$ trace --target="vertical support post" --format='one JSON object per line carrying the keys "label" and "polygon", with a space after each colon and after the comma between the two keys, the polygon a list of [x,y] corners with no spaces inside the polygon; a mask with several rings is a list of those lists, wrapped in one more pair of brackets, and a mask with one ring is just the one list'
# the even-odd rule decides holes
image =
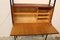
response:
{"label": "vertical support post", "polygon": [[51,0],[49,0],[49,5],[50,7]]}
{"label": "vertical support post", "polygon": [[53,9],[52,14],[53,14],[56,2],[56,0],[54,0]]}
{"label": "vertical support post", "polygon": [[[52,13],[53,16],[53,14],[56,2],[56,0],[54,0],[53,8]],[[51,18],[52,21],[52,16]]]}
{"label": "vertical support post", "polygon": [[12,4],[14,5],[14,0],[12,0]]}
{"label": "vertical support post", "polygon": [[45,40],[47,40],[47,36],[49,35],[46,34]]}
{"label": "vertical support post", "polygon": [[14,0],[10,0],[11,5],[14,5]]}
{"label": "vertical support post", "polygon": [[53,9],[55,7],[56,1],[57,0],[54,0]]}
{"label": "vertical support post", "polygon": [[12,16],[12,21],[14,25],[13,16],[13,10],[14,0],[10,0],[10,8]]}
{"label": "vertical support post", "polygon": [[[54,0],[52,12],[51,19],[50,20],[52,20],[52,18],[55,6],[56,2],[56,0]],[[50,21],[50,22],[51,22],[52,21]]]}
{"label": "vertical support post", "polygon": [[14,36],[14,40],[16,40],[17,36]]}

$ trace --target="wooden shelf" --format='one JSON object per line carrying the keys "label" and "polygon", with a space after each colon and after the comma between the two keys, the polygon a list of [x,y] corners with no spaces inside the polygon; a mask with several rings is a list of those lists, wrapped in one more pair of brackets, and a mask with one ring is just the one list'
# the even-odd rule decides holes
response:
{"label": "wooden shelf", "polygon": [[[12,9],[13,13],[14,17],[13,15],[14,19],[14,23],[39,23],[45,22],[45,24],[48,20],[50,22],[51,15],[50,17],[51,14],[52,16],[51,12],[53,11],[50,11],[54,8],[52,6],[48,6],[48,4],[15,4],[12,6],[13,10]],[[38,21],[39,21],[40,22],[38,22]]]}
{"label": "wooden shelf", "polygon": [[42,12],[47,12],[53,8],[52,6],[48,6],[47,4],[14,4],[14,6],[12,6],[14,12],[32,12],[36,13],[37,11],[41,13]]}
{"label": "wooden shelf", "polygon": [[12,14],[15,15],[34,15],[38,13],[34,13],[26,12],[16,12]]}
{"label": "wooden shelf", "polygon": [[54,8],[50,5],[49,7],[49,4],[14,4],[14,7],[37,7],[48,8]]}

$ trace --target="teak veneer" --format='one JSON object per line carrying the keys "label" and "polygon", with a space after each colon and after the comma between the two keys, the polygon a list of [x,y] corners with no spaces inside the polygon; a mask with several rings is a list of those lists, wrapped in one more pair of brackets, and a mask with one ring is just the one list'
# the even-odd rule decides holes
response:
{"label": "teak veneer", "polygon": [[38,34],[39,35],[44,34],[42,35],[49,34],[58,34],[57,30],[54,28],[52,24],[46,23],[20,23],[18,24],[14,24],[14,26],[11,33],[11,36],[15,36],[13,35],[17,36],[16,35],[20,36],[24,36],[25,34],[25,36],[30,35],[37,35]]}
{"label": "teak veneer", "polygon": [[16,36],[23,36],[36,35],[46,35],[46,36],[45,40],[46,40],[48,34],[58,34],[59,33],[54,27],[51,22],[54,9],[56,0],[54,2],[53,6],[50,5],[50,2],[51,0],[49,2],[49,4],[15,4],[11,5],[12,19],[13,23],[13,27],[10,35],[13,36],[14,36],[15,40],[16,40]]}

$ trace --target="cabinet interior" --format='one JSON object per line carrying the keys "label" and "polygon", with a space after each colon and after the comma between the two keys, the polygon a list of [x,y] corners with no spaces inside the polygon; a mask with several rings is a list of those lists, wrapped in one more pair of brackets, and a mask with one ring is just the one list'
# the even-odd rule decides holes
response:
{"label": "cabinet interior", "polygon": [[46,4],[42,5],[33,5],[21,4],[14,4],[14,6],[12,6],[13,10],[12,8],[13,14],[13,19],[14,23],[49,23],[51,20],[52,11],[53,7],[52,6],[44,5]]}

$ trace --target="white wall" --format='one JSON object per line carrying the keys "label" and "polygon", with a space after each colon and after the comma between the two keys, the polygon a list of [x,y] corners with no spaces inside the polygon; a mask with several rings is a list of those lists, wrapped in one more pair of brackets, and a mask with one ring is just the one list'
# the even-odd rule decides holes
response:
{"label": "white wall", "polygon": [[[9,36],[12,28],[12,23],[11,18],[10,5],[9,0],[5,0],[4,2],[4,0],[0,0],[0,5],[1,3],[0,8],[0,36]],[[53,16],[53,18],[52,22],[56,29],[60,32],[60,24],[59,26],[60,22],[60,17],[59,19],[60,15],[60,10],[59,12],[60,8],[60,5],[59,4],[60,0],[57,0],[56,6],[55,9]],[[49,0],[15,0],[15,3],[30,3],[37,4],[35,3],[39,4],[42,3],[46,3],[47,5],[48,1]]]}
{"label": "white wall", "polygon": [[[60,33],[60,4],[59,6],[60,0],[57,0],[54,12],[53,16],[52,23],[59,32]],[[58,35],[54,35],[60,37],[60,34]]]}
{"label": "white wall", "polygon": [[60,32],[60,5],[59,4],[60,0],[57,0],[54,12],[52,20],[53,25],[54,25],[59,32]]}
{"label": "white wall", "polygon": [[44,4],[45,3],[46,4],[50,1],[48,0],[14,0],[15,3],[26,3],[30,4],[30,3],[34,4],[38,4],[43,3]]}
{"label": "white wall", "polygon": [[12,25],[11,18],[11,14],[10,9],[9,0],[5,0],[4,2],[4,0],[0,0],[0,37],[5,36],[9,36],[10,34],[11,29]]}

